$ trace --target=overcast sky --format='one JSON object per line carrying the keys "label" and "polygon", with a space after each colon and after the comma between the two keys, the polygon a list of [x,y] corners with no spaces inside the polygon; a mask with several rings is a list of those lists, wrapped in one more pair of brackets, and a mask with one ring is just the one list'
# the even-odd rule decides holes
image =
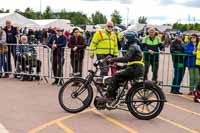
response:
{"label": "overcast sky", "polygon": [[[114,9],[116,9],[120,12],[123,17],[123,22],[126,23],[127,21],[127,15],[130,22],[135,20],[136,21],[139,16],[145,16],[148,18],[148,22],[154,24],[173,23],[177,21],[184,23],[188,22],[188,21],[190,17],[190,23],[193,23],[195,19],[196,22],[200,22],[200,0],[41,0],[42,6],[42,11],[44,11],[47,5],[51,6],[54,11],[58,11],[64,8],[68,11],[80,11],[85,13],[89,16],[93,13],[98,10],[105,14],[108,18],[109,18]],[[14,9],[19,9],[23,11],[26,7],[30,7],[38,11],[40,10],[40,0],[0,0],[0,8],[9,9],[12,11],[16,10]]]}

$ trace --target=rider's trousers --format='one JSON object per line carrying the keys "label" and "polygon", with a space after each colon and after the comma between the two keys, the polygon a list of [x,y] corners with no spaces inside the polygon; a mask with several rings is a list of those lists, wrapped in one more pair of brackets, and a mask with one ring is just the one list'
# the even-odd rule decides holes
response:
{"label": "rider's trousers", "polygon": [[143,77],[144,73],[144,66],[139,64],[136,64],[129,66],[124,70],[120,72],[115,74],[111,79],[110,83],[110,87],[108,89],[108,95],[114,97],[115,97],[117,93],[116,94],[118,87],[119,89],[119,83],[121,83],[125,81],[132,80],[136,79],[140,77]]}

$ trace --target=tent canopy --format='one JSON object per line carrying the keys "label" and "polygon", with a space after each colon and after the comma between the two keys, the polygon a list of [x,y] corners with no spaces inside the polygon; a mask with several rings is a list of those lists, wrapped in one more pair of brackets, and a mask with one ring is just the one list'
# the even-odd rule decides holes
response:
{"label": "tent canopy", "polygon": [[159,25],[155,25],[141,24],[137,24],[129,26],[127,30],[130,31],[137,31],[135,32],[143,31],[148,28],[153,27],[160,31],[161,32],[163,32],[168,29],[172,29],[172,26]]}
{"label": "tent canopy", "polygon": [[15,26],[24,27],[39,27],[39,25],[27,18],[17,13],[0,13],[0,26],[5,26],[6,19],[7,20],[11,20],[13,25]]}
{"label": "tent canopy", "polygon": [[38,24],[39,26],[40,24],[40,27],[44,28],[55,27],[59,27],[63,29],[68,30],[71,28],[70,21],[71,20],[59,19],[46,19],[42,20],[31,20],[34,22]]}

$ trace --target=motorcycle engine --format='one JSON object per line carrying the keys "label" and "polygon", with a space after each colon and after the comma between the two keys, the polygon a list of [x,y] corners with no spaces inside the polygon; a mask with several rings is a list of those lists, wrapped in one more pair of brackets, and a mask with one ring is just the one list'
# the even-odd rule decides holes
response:
{"label": "motorcycle engine", "polygon": [[106,109],[106,101],[99,98],[101,97],[97,96],[96,95],[94,102],[94,106],[95,106],[97,110],[102,110]]}
{"label": "motorcycle engine", "polygon": [[106,86],[109,85],[111,80],[112,76],[104,76],[103,80],[103,84]]}

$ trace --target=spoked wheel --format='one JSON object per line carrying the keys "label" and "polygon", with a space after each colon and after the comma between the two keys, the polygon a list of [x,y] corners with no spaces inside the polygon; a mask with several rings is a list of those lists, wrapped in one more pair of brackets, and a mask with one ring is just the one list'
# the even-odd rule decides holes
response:
{"label": "spoked wheel", "polygon": [[62,108],[66,111],[72,113],[77,113],[82,111],[90,105],[93,98],[93,91],[91,86],[89,85],[85,86],[84,83],[85,85],[86,80],[79,78],[72,78],[64,84],[61,88],[59,92],[59,102]]}
{"label": "spoked wheel", "polygon": [[145,120],[149,120],[154,118],[158,116],[161,112],[163,108],[165,100],[165,97],[161,89],[159,88],[150,88],[146,89],[142,86],[139,86],[141,87],[131,89],[128,94],[127,100],[127,104],[128,108],[132,115],[139,119]]}

